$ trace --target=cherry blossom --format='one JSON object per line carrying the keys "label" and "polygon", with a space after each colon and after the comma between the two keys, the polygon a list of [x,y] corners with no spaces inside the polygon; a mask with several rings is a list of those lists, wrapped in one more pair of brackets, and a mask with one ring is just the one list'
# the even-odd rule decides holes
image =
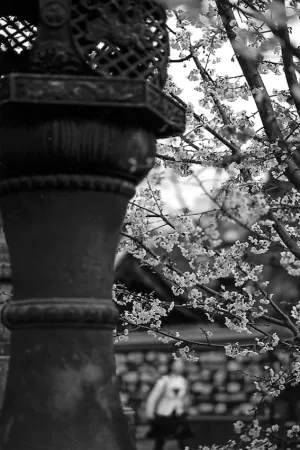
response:
{"label": "cherry blossom", "polygon": [[[139,187],[129,206],[122,231],[119,250],[129,252],[142,264],[158,272],[170,285],[176,302],[168,303],[152,294],[137,294],[118,284],[114,288],[114,300],[122,305],[123,333],[116,336],[116,340],[128,340],[135,327],[146,330],[155,340],[174,345],[174,357],[194,360],[193,350],[198,344],[210,347],[212,335],[199,332],[199,342],[186,342],[179,333],[167,331],[163,326],[165,319],[178,304],[190,309],[202,311],[210,324],[218,320],[232,332],[237,333],[234,342],[224,342],[224,351],[231,359],[255,358],[281,348],[290,359],[287,368],[265,366],[262,378],[253,379],[260,402],[273,400],[289,387],[300,383],[300,310],[298,289],[296,299],[291,297],[288,288],[282,298],[278,293],[276,278],[271,274],[279,271],[288,282],[297,284],[300,273],[300,106],[299,94],[300,52],[292,27],[299,14],[298,2],[223,0],[192,1],[160,0],[167,10],[171,49],[169,74],[165,89],[174,101],[186,107],[187,125],[183,134],[158,142],[155,165],[148,177]],[[288,448],[293,439],[298,439],[299,427],[295,424],[283,434],[277,424],[265,428],[255,420],[255,405],[251,424],[236,423],[237,438],[223,446],[199,447],[199,450],[245,449],[268,450]],[[164,198],[163,192],[165,180],[173,183],[180,207],[172,210]],[[181,189],[184,184],[199,192],[199,204],[189,208]],[[205,183],[202,177],[203,170],[209,170],[216,182]],[[187,83],[177,84],[176,69],[179,65]],[[239,342],[241,333],[253,342],[245,346]],[[225,239],[226,229],[236,233],[235,239]],[[193,102],[185,89],[186,84],[193,93]],[[206,211],[202,205],[204,196],[209,205]],[[287,338],[278,328],[289,333]],[[259,338],[251,336],[259,332]]]}

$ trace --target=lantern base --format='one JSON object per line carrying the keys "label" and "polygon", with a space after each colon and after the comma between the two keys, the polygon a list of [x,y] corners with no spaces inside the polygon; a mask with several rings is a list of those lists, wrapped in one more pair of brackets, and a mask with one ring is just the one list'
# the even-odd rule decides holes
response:
{"label": "lantern base", "polygon": [[1,421],[1,448],[6,450],[27,449],[43,450],[47,449],[64,450],[68,449],[77,450],[128,450],[133,449],[132,437],[128,429],[127,421],[123,414],[118,393],[117,381],[115,373],[115,360],[113,355],[112,330],[42,329],[44,330],[17,330],[12,332],[11,356]]}

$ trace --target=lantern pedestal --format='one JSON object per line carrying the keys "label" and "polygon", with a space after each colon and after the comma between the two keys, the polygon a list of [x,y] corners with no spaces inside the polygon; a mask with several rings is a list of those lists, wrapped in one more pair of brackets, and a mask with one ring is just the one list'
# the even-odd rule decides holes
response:
{"label": "lantern pedestal", "polygon": [[111,299],[111,291],[113,276],[113,265],[119,231],[127,204],[126,196],[100,192],[86,192],[51,190],[14,193],[2,198],[2,211],[6,235],[11,255],[15,299],[3,311],[3,321],[12,331],[10,366],[2,415],[2,449],[45,449],[45,443],[55,450],[71,448],[75,450],[90,449],[128,449],[133,448],[131,435],[122,412],[116,381],[112,331],[118,316]]}
{"label": "lantern pedestal", "polygon": [[69,448],[76,450],[88,449],[95,450],[133,449],[133,445],[125,417],[122,412],[116,382],[111,330],[96,330],[46,329],[42,330],[22,330],[12,332],[12,353],[3,410],[1,433],[3,449],[46,449],[65,450]]}

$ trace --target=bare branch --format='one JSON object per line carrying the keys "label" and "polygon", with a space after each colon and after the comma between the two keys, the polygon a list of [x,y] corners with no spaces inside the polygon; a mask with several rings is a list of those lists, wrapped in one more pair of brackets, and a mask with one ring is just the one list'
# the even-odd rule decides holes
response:
{"label": "bare branch", "polygon": [[180,59],[169,59],[169,62],[172,63],[181,63],[186,61],[192,58],[192,54],[189,54],[189,55]]}

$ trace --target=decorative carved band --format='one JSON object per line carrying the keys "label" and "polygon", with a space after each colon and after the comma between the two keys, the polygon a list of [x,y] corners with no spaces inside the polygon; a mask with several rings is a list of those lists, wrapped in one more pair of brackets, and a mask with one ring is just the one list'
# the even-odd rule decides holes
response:
{"label": "decorative carved band", "polygon": [[69,17],[69,11],[64,3],[56,0],[57,1],[51,1],[42,6],[40,14],[42,21],[47,25],[52,28],[59,28],[68,21]]}
{"label": "decorative carved band", "polygon": [[131,117],[139,117],[140,122],[146,124],[148,129],[152,129],[158,138],[163,138],[184,132],[185,126],[185,108],[180,105],[160,90],[145,81],[120,78],[102,80],[97,77],[89,76],[54,75],[32,74],[19,74],[15,73],[5,76],[0,82],[0,106],[10,103],[65,106],[97,108],[102,111],[110,109],[126,109],[124,120]]}
{"label": "decorative carved band", "polygon": [[74,298],[52,298],[50,299],[17,300],[6,304],[3,308],[1,314],[2,323],[9,329],[32,328],[36,327],[49,328],[61,327],[68,328],[88,327],[111,328],[115,326],[119,313],[110,299]]}
{"label": "decorative carved band", "polygon": [[81,190],[88,190],[112,192],[118,193],[127,197],[132,198],[135,193],[135,187],[133,183],[123,180],[105,176],[76,175],[68,174],[59,174],[55,175],[51,175],[33,176],[13,178],[0,182],[0,193],[2,194],[19,191],[42,189],[58,189]]}

